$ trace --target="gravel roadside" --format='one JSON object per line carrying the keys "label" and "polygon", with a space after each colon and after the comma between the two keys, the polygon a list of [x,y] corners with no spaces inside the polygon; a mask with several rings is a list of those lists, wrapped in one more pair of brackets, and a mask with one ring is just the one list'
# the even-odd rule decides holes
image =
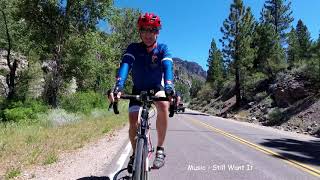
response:
{"label": "gravel roadside", "polygon": [[30,169],[22,171],[22,175],[15,179],[25,179],[48,180],[73,180],[81,178],[94,176],[97,177],[104,177],[108,175],[103,174],[103,170],[110,164],[113,158],[119,151],[128,138],[128,125],[120,129],[109,133],[103,138],[91,143],[86,145],[82,148],[74,151],[60,154],[58,162],[50,165],[34,167]]}

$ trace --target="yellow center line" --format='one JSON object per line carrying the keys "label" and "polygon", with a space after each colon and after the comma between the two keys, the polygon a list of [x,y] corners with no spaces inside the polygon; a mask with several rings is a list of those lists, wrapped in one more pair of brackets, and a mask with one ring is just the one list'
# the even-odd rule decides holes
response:
{"label": "yellow center line", "polygon": [[190,120],[195,124],[201,125],[206,127],[212,131],[223,135],[232,139],[248,146],[259,151],[277,158],[281,159],[288,164],[293,166],[303,171],[313,175],[317,177],[320,177],[320,170],[313,168],[307,165],[285,157],[279,154],[256,144],[250,142],[246,140],[226,132],[216,128],[208,124],[196,119],[185,116],[186,118]]}

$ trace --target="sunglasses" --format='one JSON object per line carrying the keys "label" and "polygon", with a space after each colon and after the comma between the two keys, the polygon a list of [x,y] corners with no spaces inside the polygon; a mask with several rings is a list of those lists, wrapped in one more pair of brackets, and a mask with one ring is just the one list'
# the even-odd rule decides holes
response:
{"label": "sunglasses", "polygon": [[140,33],[157,33],[160,31],[156,28],[151,28],[153,29],[149,28],[141,28],[139,29]]}

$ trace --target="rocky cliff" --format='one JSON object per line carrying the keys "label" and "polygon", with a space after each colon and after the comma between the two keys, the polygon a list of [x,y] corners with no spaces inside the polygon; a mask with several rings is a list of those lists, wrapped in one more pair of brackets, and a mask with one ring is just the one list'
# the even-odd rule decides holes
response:
{"label": "rocky cliff", "polygon": [[192,85],[192,79],[196,79],[201,81],[205,81],[206,77],[206,73],[200,65],[195,62],[194,62],[183,60],[179,58],[173,58],[174,64],[174,70],[175,80],[178,82],[180,82],[186,85],[190,88]]}

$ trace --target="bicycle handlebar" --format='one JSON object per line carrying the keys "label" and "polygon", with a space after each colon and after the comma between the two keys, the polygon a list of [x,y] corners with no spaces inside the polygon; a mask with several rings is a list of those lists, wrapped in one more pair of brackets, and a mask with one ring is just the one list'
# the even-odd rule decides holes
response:
{"label": "bicycle handlebar", "polygon": [[[121,95],[120,99],[136,100],[141,101],[169,101],[169,98],[167,97],[163,97],[151,96],[144,94],[141,93],[140,95]],[[118,105],[118,101],[114,101],[116,102],[110,103],[109,107],[109,111],[112,107],[113,109],[115,114],[119,114]],[[174,107],[173,107],[175,103],[174,102],[172,106],[170,103],[169,112],[169,117],[173,117],[174,111]]]}
{"label": "bicycle handlebar", "polygon": [[[135,100],[141,101],[143,97],[140,95],[121,95],[120,99],[124,99]],[[150,96],[146,96],[147,100],[152,101],[169,101],[169,98],[165,97]]]}

